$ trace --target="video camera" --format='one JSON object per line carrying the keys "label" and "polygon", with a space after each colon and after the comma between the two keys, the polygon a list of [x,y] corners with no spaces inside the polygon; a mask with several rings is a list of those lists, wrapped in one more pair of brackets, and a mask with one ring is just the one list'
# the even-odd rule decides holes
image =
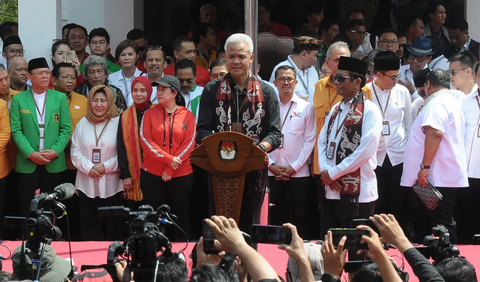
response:
{"label": "video camera", "polygon": [[428,259],[432,258],[434,261],[434,265],[443,260],[447,258],[460,256],[460,252],[456,245],[452,244],[450,239],[450,235],[447,228],[442,225],[438,225],[432,228],[432,235],[428,235],[424,237],[423,243],[424,247],[417,247],[418,250]]}
{"label": "video camera", "polygon": [[[114,264],[119,256],[124,257],[127,261],[127,266],[124,273],[124,281],[130,281],[130,274],[133,270],[135,281],[139,282],[146,281],[153,281],[153,277],[156,277],[159,263],[172,256],[173,254],[171,250],[172,246],[170,241],[164,234],[164,228],[166,224],[177,224],[171,222],[170,207],[167,205],[162,205],[156,212],[150,205],[143,205],[138,208],[138,211],[130,211],[130,209],[122,206],[106,207],[99,208],[99,211],[102,216],[124,216],[130,223],[130,232],[129,237],[122,243],[117,241],[109,245],[107,257],[107,264]],[[157,258],[157,252],[161,252],[161,256]]]}

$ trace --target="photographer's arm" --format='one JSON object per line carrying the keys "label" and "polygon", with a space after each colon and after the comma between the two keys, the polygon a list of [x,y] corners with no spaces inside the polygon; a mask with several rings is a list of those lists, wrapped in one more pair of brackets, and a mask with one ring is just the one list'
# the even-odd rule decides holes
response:
{"label": "photographer's arm", "polygon": [[241,259],[243,264],[252,278],[254,282],[264,279],[269,280],[267,279],[278,281],[278,276],[275,271],[267,261],[262,256],[246,243],[244,238],[237,226],[235,220],[220,216],[212,216],[211,220],[207,219],[206,221],[215,233],[218,239],[215,243],[215,249],[227,252],[234,252]]}
{"label": "photographer's arm", "polygon": [[399,225],[394,216],[392,215],[380,214],[369,218],[378,228],[382,236],[382,242],[393,244],[404,255],[420,282],[444,282],[444,280],[433,265],[416,249],[413,246],[405,236],[402,229]]}
{"label": "photographer's arm", "polygon": [[360,225],[356,228],[360,230],[365,229],[370,229],[370,236],[363,235],[361,243],[367,243],[369,250],[359,250],[358,253],[364,252],[368,252],[368,256],[376,262],[378,266],[383,281],[402,282],[402,280],[398,274],[389,258],[383,249],[380,239],[377,233],[371,229],[367,226],[363,225]]}
{"label": "photographer's arm", "polygon": [[315,281],[309,259],[306,254],[304,249],[303,240],[298,234],[296,226],[288,223],[282,225],[290,229],[292,234],[292,240],[290,245],[280,245],[279,249],[285,250],[291,258],[292,257],[299,265],[300,273],[302,282],[313,282]]}

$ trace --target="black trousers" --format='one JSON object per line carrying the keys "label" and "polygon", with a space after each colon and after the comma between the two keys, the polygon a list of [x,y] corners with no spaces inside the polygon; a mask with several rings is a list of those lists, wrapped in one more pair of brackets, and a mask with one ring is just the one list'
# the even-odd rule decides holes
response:
{"label": "black trousers", "polygon": [[375,172],[377,179],[378,195],[378,199],[375,206],[375,214],[379,214],[383,213],[388,214],[393,214],[407,235],[407,223],[411,217],[409,211],[411,211],[413,207],[412,194],[412,190],[400,186],[401,178],[403,171],[403,163],[393,166],[392,165],[387,154],[382,166],[377,166]]}
{"label": "black trousers", "polygon": [[440,224],[445,226],[448,229],[452,243],[457,243],[457,235],[454,217],[454,209],[456,197],[459,189],[457,188],[446,188],[436,187],[443,196],[443,198],[435,210],[429,210],[416,194],[414,196],[414,200],[417,222],[416,239],[420,242],[422,242],[424,237],[432,234],[432,228]]}
{"label": "black trousers", "polygon": [[97,241],[106,240],[110,241],[117,240],[123,240],[124,220],[122,217],[116,217],[100,218],[98,211],[99,207],[123,205],[123,192],[120,192],[110,197],[104,198],[90,198],[82,192],[78,191],[80,211],[81,215],[81,229],[82,239],[88,241]]}
{"label": "black trousers", "polygon": [[28,216],[29,209],[31,200],[35,197],[35,192],[38,188],[42,192],[52,192],[54,188],[60,184],[62,180],[61,175],[63,173],[52,173],[48,172],[45,165],[37,165],[36,169],[32,173],[26,174],[22,173],[18,173],[18,181],[19,201],[21,216]]}
{"label": "black trousers", "polygon": [[197,166],[192,164],[193,173],[193,177],[195,185],[195,189],[192,189],[191,196],[195,200],[191,202],[190,218],[191,226],[191,234],[192,239],[198,239],[202,234],[202,219],[209,217],[209,208],[208,203],[209,199],[208,186],[208,178],[209,180],[208,172]]}
{"label": "black trousers", "polygon": [[324,204],[324,209],[322,213],[321,232],[322,239],[327,232],[329,228],[351,228],[352,226],[351,221],[354,219],[367,219],[374,214],[375,206],[376,202],[374,201],[366,203],[359,203],[359,211],[357,216],[353,218],[351,217],[342,217],[342,212],[343,208],[342,204],[340,200],[333,200],[325,199]]}
{"label": "black trousers", "polygon": [[472,236],[480,233],[480,179],[469,178],[469,187],[464,189],[458,189],[455,207],[455,217],[457,224],[458,244],[472,244]]}
{"label": "black trousers", "polygon": [[[177,216],[178,218],[177,224],[184,230],[188,238],[190,237],[190,216],[191,194],[193,186],[193,173],[185,176],[173,178],[170,181],[164,182],[161,176],[155,175],[143,170],[141,170],[140,186],[143,192],[145,204],[150,205],[156,210],[162,205],[165,204],[169,205],[171,209],[171,213]],[[182,241],[186,239],[182,232],[175,228],[173,234],[167,231],[167,237],[172,241]]]}
{"label": "black trousers", "polygon": [[[254,172],[247,173],[245,177],[245,182],[242,200],[239,224],[239,228],[240,230],[249,234],[252,234],[252,224],[260,224],[261,210],[262,204],[264,200],[265,192],[264,190],[258,191],[253,188],[253,183],[259,180],[254,178],[258,176],[255,170]],[[214,198],[213,188],[212,184],[211,177],[209,177],[209,209],[210,215],[216,215],[215,203]]]}
{"label": "black trousers", "polygon": [[309,191],[310,177],[291,178],[287,181],[277,181],[274,176],[269,176],[269,186],[270,190],[269,195],[269,202],[275,205],[270,208],[269,224],[274,225],[281,225],[284,223],[290,222],[296,226],[299,234],[303,239],[307,235],[308,227],[307,222],[308,193]]}

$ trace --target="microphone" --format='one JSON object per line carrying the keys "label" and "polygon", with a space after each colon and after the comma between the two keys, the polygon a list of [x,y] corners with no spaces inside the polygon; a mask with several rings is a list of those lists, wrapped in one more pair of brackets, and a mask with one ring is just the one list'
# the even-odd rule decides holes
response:
{"label": "microphone", "polygon": [[70,198],[74,195],[75,191],[75,188],[73,184],[69,183],[64,183],[59,185],[55,188],[53,192],[47,195],[47,200],[62,200]]}

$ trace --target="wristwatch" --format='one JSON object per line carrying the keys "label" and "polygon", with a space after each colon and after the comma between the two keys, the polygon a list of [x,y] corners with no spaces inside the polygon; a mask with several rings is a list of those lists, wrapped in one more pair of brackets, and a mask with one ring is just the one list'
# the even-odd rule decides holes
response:
{"label": "wristwatch", "polygon": [[265,152],[267,151],[267,149],[265,145],[261,144],[259,144],[258,147]]}
{"label": "wristwatch", "polygon": [[421,170],[426,169],[430,169],[430,166],[427,166],[422,163],[420,165]]}

